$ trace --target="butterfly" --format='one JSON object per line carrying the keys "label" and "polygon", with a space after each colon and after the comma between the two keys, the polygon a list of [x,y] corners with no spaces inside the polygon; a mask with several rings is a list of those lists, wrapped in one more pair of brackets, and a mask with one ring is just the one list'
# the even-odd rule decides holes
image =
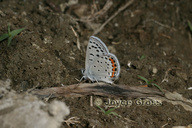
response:
{"label": "butterfly", "polygon": [[91,36],[88,43],[86,54],[85,66],[85,70],[82,70],[83,77],[81,77],[85,79],[89,79],[93,82],[96,81],[96,82],[100,81],[112,84],[119,76],[120,74],[120,65],[118,60],[116,56],[108,51],[108,49],[104,43],[98,38],[94,36]]}

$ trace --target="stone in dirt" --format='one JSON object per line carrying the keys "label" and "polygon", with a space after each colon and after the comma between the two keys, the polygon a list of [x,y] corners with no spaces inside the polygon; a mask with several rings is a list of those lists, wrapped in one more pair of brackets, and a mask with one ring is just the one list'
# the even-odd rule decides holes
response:
{"label": "stone in dirt", "polygon": [[13,128],[58,128],[60,127],[62,123],[64,118],[70,113],[69,109],[65,104],[65,103],[58,101],[54,101],[49,104],[47,104],[37,98],[37,97],[27,93],[23,94],[18,94],[13,90],[10,89],[10,80],[2,81],[0,79],[0,99],[1,97],[0,104],[0,120],[1,128],[8,128],[6,127]]}

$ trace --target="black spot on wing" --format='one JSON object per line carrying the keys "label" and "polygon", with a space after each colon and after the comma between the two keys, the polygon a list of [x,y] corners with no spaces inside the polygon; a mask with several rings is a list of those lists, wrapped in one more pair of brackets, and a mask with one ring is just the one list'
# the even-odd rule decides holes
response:
{"label": "black spot on wing", "polygon": [[90,47],[97,49],[97,47],[93,45]]}
{"label": "black spot on wing", "polygon": [[90,53],[91,56],[94,56],[94,54]]}

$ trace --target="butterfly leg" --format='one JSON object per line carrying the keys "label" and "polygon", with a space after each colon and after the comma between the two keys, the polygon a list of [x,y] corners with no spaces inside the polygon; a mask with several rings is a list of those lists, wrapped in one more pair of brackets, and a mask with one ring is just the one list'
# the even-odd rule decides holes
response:
{"label": "butterfly leg", "polygon": [[100,87],[101,86],[96,78],[93,76],[93,78],[97,83]]}

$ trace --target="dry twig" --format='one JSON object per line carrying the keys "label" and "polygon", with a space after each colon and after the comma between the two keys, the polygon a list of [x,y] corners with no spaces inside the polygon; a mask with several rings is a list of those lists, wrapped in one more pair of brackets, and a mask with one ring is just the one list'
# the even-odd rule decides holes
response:
{"label": "dry twig", "polygon": [[44,102],[48,102],[49,98],[50,99],[52,95],[51,93],[49,96],[44,98]]}
{"label": "dry twig", "polygon": [[80,51],[80,43],[78,34],[76,32],[72,26],[71,27],[71,28],[74,34],[77,39],[77,46]]}
{"label": "dry twig", "polygon": [[101,83],[97,84],[99,83],[88,84],[90,83],[79,83],[79,86],[77,86],[77,84],[61,87],[57,87],[47,88],[40,90],[35,90],[32,92],[41,97],[46,96],[52,94],[52,97],[80,97],[88,95],[95,95],[106,96],[111,97],[109,96],[120,97],[134,97],[132,98],[138,97],[157,96],[157,95],[161,96],[164,94],[161,92],[157,91],[157,90],[152,88],[135,86],[119,85],[114,85],[112,86],[108,84],[99,82]]}
{"label": "dry twig", "polygon": [[151,21],[161,26],[169,29],[172,30],[176,31],[176,29],[171,27],[167,25],[165,25],[161,23],[160,22],[153,19],[147,19],[149,20],[145,20],[143,23],[145,27],[145,23],[147,22],[151,22]]}
{"label": "dry twig", "polygon": [[173,68],[169,68],[165,73],[164,79],[162,80],[162,84],[164,82],[168,82],[168,75],[171,70],[178,69],[182,69],[177,67],[171,67]]}
{"label": "dry twig", "polygon": [[[192,112],[192,101],[183,97],[182,95],[176,92],[172,92],[174,93],[164,90],[162,91],[164,92],[160,92],[155,89],[147,87],[136,86],[120,85],[111,85],[104,83],[97,83],[89,84],[83,83],[85,84],[81,84],[77,87],[76,88],[76,84],[62,87],[44,88],[46,89],[38,90],[34,90],[33,93],[34,94],[41,98],[44,96],[46,96],[52,94],[51,97],[80,97],[90,95],[95,95],[111,97],[115,97],[134,98],[146,98],[155,101],[159,101],[159,103],[162,103],[164,101],[172,103],[174,105],[179,105],[183,106],[185,110],[190,111]],[[169,72],[171,70],[170,68]]]}
{"label": "dry twig", "polygon": [[93,96],[90,96],[90,106],[93,107]]}
{"label": "dry twig", "polygon": [[77,117],[72,117],[66,120],[63,121],[66,123],[69,127],[70,125],[71,124],[80,123],[79,118]]}
{"label": "dry twig", "polygon": [[76,19],[79,21],[84,22],[88,22],[92,21],[97,18],[101,16],[107,12],[112,5],[114,3],[110,0],[107,0],[107,1],[103,8],[99,11],[95,13],[85,17],[80,18],[82,19]]}
{"label": "dry twig", "polygon": [[95,35],[99,33],[105,26],[107,24],[116,16],[122,11],[132,4],[134,1],[135,0],[131,0],[129,1],[124,5],[117,10],[111,17],[108,17],[110,18],[106,20],[98,29],[94,31],[93,35]]}
{"label": "dry twig", "polygon": [[76,88],[76,84],[62,87],[58,87],[48,88],[40,90],[34,90],[33,93],[40,97],[46,96],[52,94],[52,97],[80,97],[88,95],[95,95],[111,97],[115,97],[134,98],[146,98],[155,101],[159,101],[159,103],[162,103],[164,101],[172,103],[174,105],[180,105],[184,107],[187,111],[192,111],[192,101],[185,98],[180,94],[175,92],[172,92],[174,93],[164,90],[162,91],[165,93],[160,92],[155,89],[147,87],[134,86],[122,85],[111,85],[104,83],[99,83],[89,84],[84,84],[86,83],[82,84]]}
{"label": "dry twig", "polygon": [[160,35],[168,39],[171,39],[171,37],[165,34],[161,33]]}

